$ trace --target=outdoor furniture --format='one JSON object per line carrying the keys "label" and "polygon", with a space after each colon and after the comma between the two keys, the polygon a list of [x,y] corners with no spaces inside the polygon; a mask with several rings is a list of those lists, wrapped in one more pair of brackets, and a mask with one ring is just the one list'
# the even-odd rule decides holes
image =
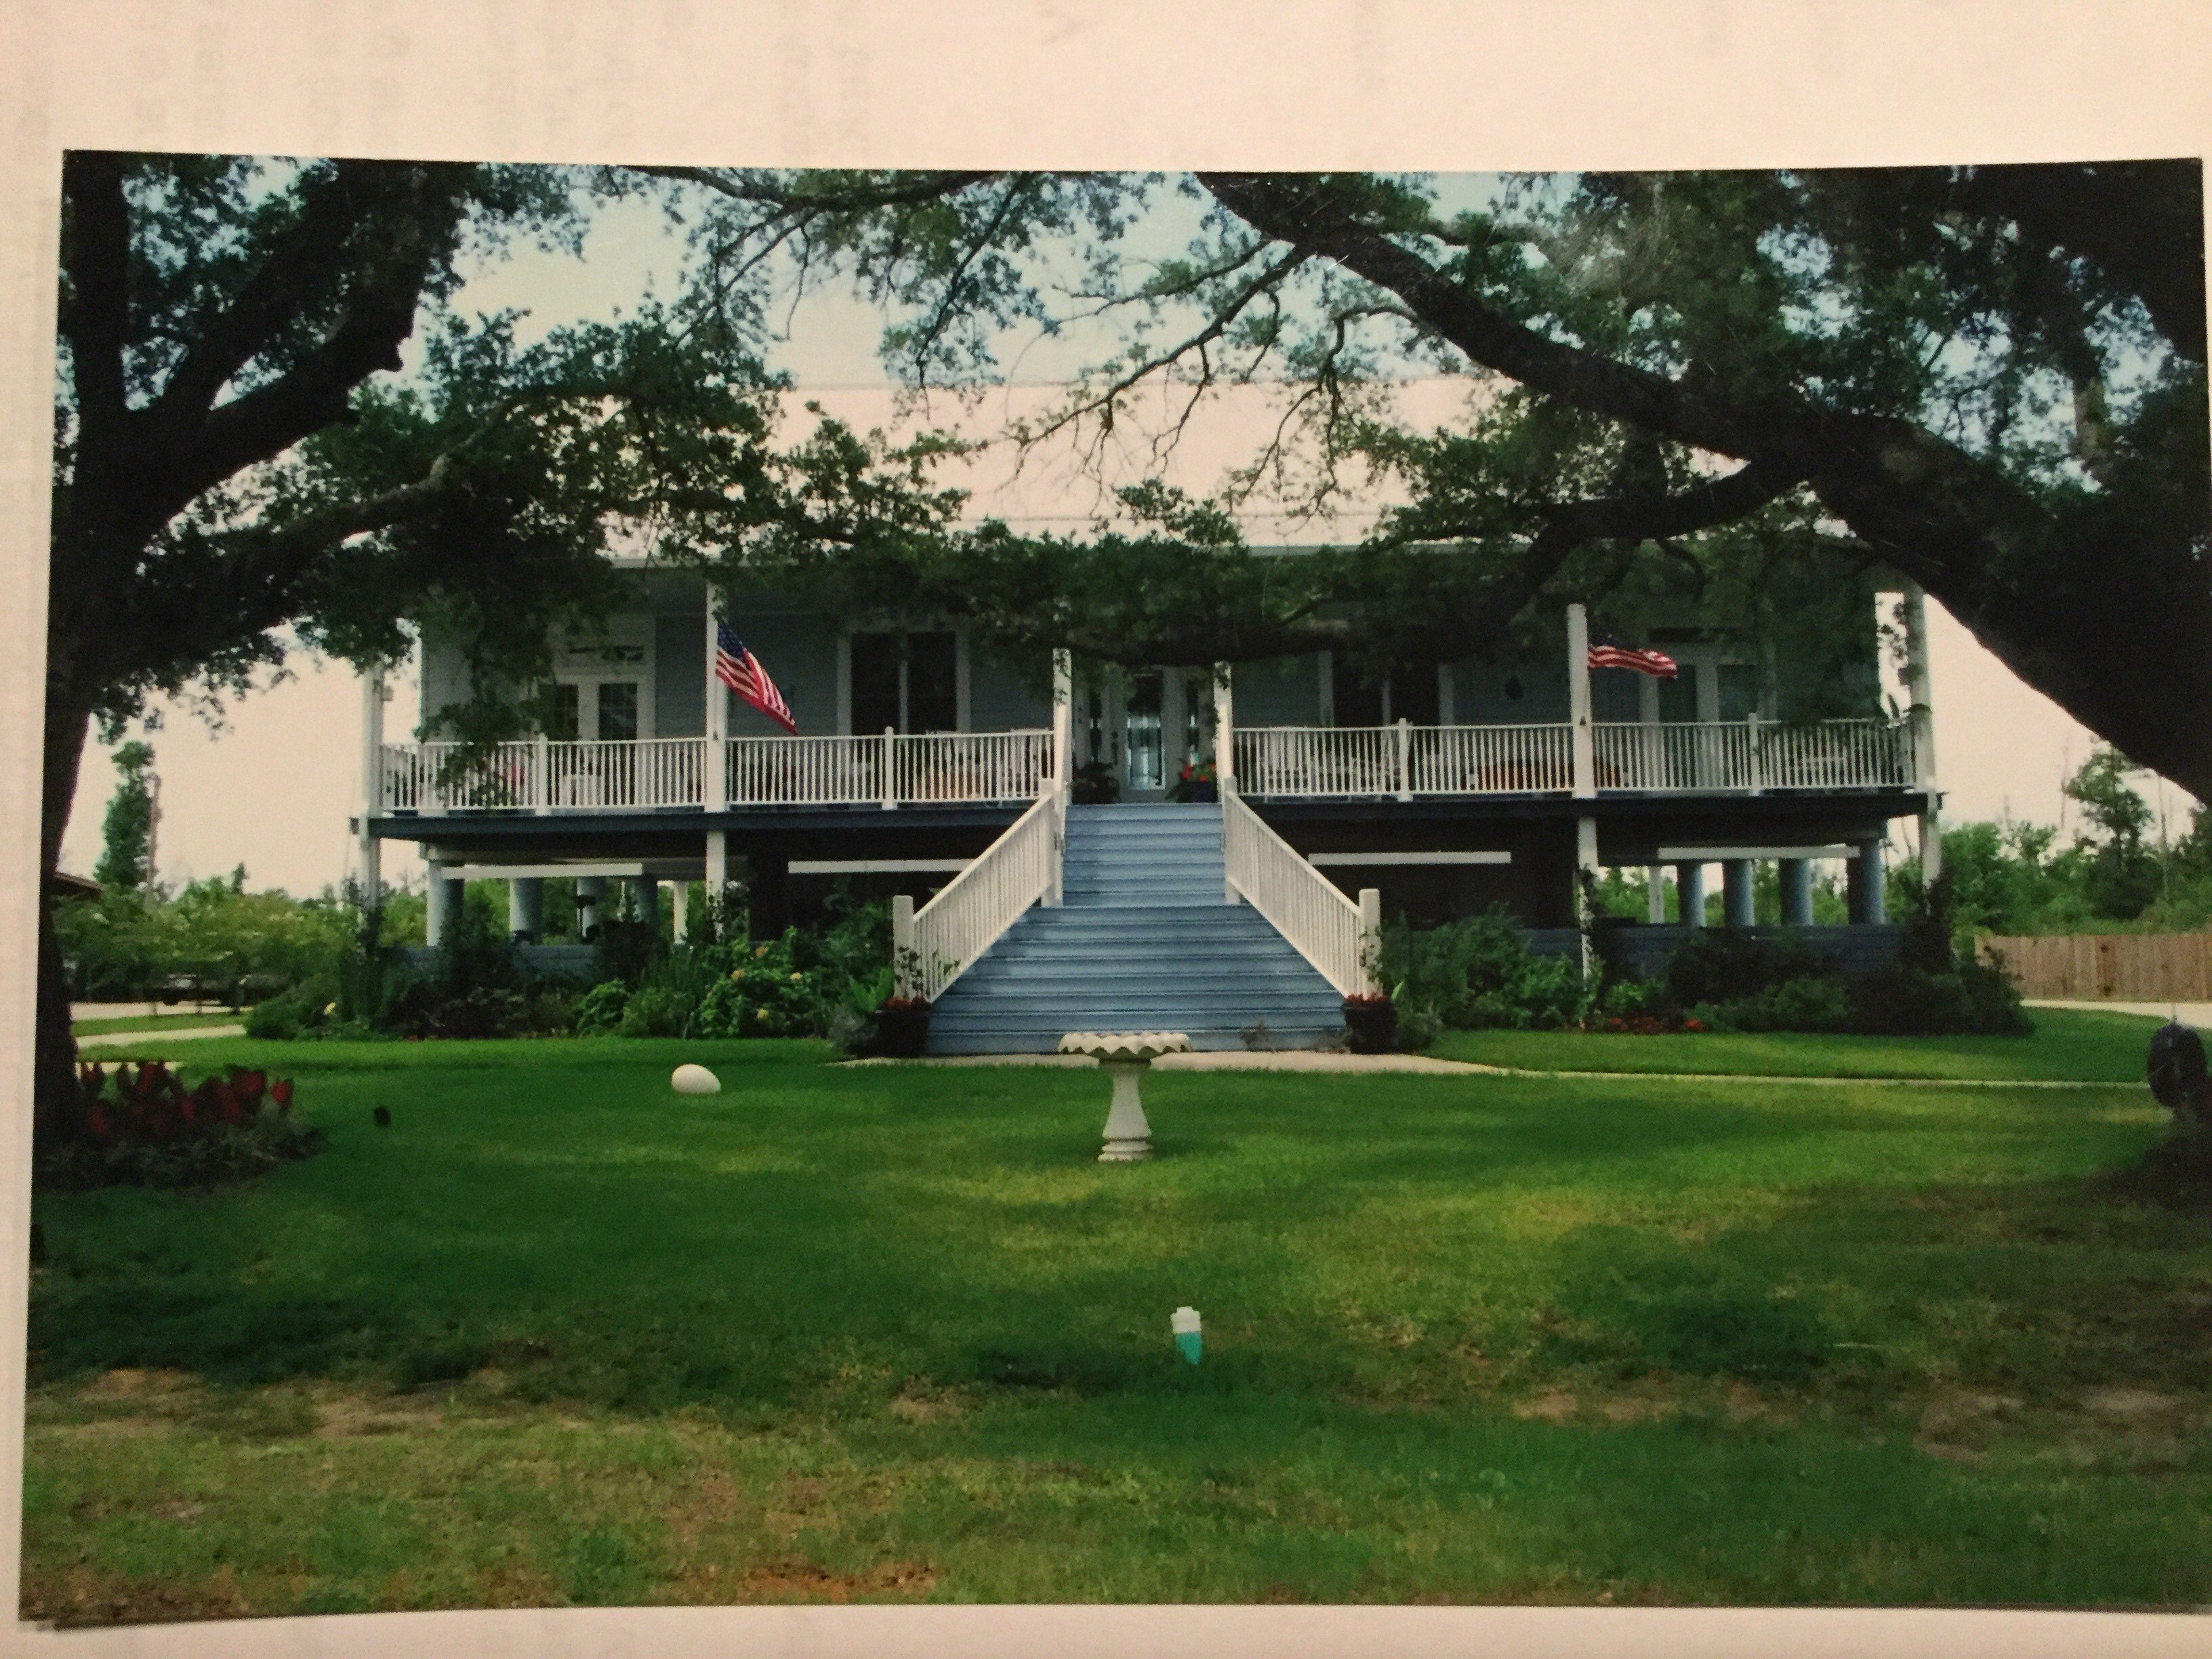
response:
{"label": "outdoor furniture", "polygon": [[1096,1058],[1112,1082],[1111,1103],[1098,1162],[1133,1162],[1149,1158],[1152,1151],[1149,1124],[1141,1105],[1139,1079],[1155,1058],[1165,1053],[1188,1051],[1192,1046],[1188,1035],[1176,1032],[1100,1033],[1086,1032],[1063,1035],[1058,1045],[1060,1053],[1087,1054]]}

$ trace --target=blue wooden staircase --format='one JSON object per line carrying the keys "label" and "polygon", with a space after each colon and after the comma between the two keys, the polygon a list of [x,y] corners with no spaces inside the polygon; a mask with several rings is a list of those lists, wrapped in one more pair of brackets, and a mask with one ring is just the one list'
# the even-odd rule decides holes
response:
{"label": "blue wooden staircase", "polygon": [[1321,975],[1249,905],[1225,902],[1219,806],[1148,804],[1069,807],[1063,871],[1064,904],[1031,908],[937,1000],[930,1024],[929,1052],[941,1054],[1050,1052],[1065,1033],[1081,1030],[1178,1030],[1199,1049],[1310,1048],[1329,1042],[1343,1031],[1341,999]]}

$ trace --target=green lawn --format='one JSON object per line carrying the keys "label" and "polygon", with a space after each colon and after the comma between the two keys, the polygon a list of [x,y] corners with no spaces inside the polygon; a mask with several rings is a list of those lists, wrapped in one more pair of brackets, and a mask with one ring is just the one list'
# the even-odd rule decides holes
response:
{"label": "green lawn", "polygon": [[[192,1064],[246,1059],[293,1076],[330,1149],[250,1188],[194,1197],[118,1191],[38,1199],[48,1260],[33,1276],[24,1614],[81,1621],[401,1607],[829,1599],[2201,1604],[2212,1598],[2212,1231],[2202,1209],[2164,1207],[2108,1181],[2160,1133],[2148,1096],[2111,1091],[1837,1088],[1382,1075],[1163,1073],[1146,1085],[1162,1156],[1146,1166],[1097,1165],[1104,1080],[1081,1070],[834,1067],[810,1044],[291,1044],[195,1043]],[[1167,1318],[1183,1302],[1206,1315],[1205,1364],[1176,1358]],[[665,1088],[678,1058],[717,1065],[726,1092],[702,1102]]]}
{"label": "green lawn", "polygon": [[1533,1070],[1778,1076],[2143,1082],[2149,1037],[2161,1022],[2138,1016],[2090,1011],[2030,1010],[2036,1029],[2029,1036],[1882,1037],[1709,1033],[1643,1036],[1599,1032],[1485,1030],[1449,1032],[1428,1052],[1439,1057]]}

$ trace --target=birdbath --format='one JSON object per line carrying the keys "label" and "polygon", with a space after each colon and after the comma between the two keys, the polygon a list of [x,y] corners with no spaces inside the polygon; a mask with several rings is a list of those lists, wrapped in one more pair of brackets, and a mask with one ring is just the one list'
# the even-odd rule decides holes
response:
{"label": "birdbath", "polygon": [[1140,1102],[1139,1080],[1157,1055],[1189,1050],[1192,1046],[1187,1034],[1170,1032],[1085,1033],[1064,1035],[1058,1046],[1060,1053],[1091,1054],[1111,1079],[1112,1094],[1099,1162],[1133,1162],[1148,1158],[1152,1152],[1151,1130]]}

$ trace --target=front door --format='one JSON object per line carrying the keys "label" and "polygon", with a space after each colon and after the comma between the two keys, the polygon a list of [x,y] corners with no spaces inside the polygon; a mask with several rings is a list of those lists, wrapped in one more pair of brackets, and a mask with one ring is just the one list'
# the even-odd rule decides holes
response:
{"label": "front door", "polygon": [[1175,788],[1185,763],[1206,759],[1211,754],[1209,679],[1204,673],[1151,668],[1102,676],[1078,695],[1076,735],[1079,763],[1101,763],[1114,775],[1123,800],[1160,800]]}

